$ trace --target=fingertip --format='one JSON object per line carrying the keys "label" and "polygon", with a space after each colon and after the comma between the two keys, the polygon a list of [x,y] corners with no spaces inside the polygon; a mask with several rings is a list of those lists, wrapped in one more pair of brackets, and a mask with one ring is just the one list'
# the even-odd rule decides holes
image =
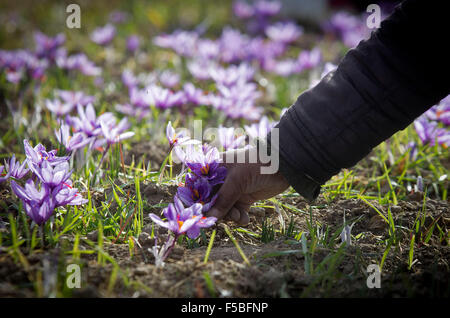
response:
{"label": "fingertip", "polygon": [[247,212],[245,211],[241,211],[240,216],[240,218],[238,222],[241,226],[244,226],[248,225],[250,220],[249,221],[249,216]]}
{"label": "fingertip", "polygon": [[235,208],[233,208],[228,215],[230,216],[230,220],[234,222],[238,223],[241,217],[241,215],[240,211]]}
{"label": "fingertip", "polygon": [[224,214],[225,213],[222,213],[219,209],[215,208],[211,208],[207,213],[206,211],[206,216],[209,217],[216,217],[218,219],[222,219]]}

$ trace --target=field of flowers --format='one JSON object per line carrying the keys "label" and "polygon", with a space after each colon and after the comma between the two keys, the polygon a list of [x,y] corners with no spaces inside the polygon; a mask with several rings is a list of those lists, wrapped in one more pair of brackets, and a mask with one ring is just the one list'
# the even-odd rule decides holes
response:
{"label": "field of flowers", "polygon": [[[240,226],[205,215],[217,199],[217,192],[228,171],[221,163],[221,152],[246,147],[258,137],[264,137],[298,96],[336,68],[345,53],[370,35],[363,13],[341,10],[330,12],[328,19],[319,23],[301,22],[286,14],[281,1],[180,1],[165,1],[80,1],[81,28],[67,28],[66,4],[48,1],[30,4],[8,1],[0,3],[0,297],[323,297],[450,296],[449,241],[450,95],[404,130],[380,145],[352,169],[345,169],[323,186],[318,200],[309,203],[292,189],[250,207],[250,225]],[[381,288],[369,288],[367,267],[374,263],[381,271]]]}

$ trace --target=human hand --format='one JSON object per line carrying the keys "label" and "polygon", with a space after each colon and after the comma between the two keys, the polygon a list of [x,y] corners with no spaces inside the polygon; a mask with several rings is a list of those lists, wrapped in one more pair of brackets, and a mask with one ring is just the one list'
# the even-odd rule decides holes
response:
{"label": "human hand", "polygon": [[[274,174],[261,174],[261,167],[265,166],[259,162],[255,163],[248,163],[251,155],[257,155],[257,148],[251,148],[231,151],[222,154],[223,164],[228,169],[227,176],[224,182],[218,192],[218,197],[213,207],[207,212],[207,216],[213,216],[219,219],[230,220],[235,222],[240,225],[247,225],[249,221],[248,211],[251,205],[257,201],[270,198],[286,190],[289,186],[289,184],[279,171]],[[232,154],[237,159],[238,154],[242,154],[244,151],[246,158],[245,163],[238,163],[234,160],[230,163],[225,162],[225,157],[230,158]]]}

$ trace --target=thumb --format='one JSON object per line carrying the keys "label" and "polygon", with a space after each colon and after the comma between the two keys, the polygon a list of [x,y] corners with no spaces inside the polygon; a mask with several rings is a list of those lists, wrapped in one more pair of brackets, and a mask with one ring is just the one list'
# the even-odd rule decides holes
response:
{"label": "thumb", "polygon": [[207,216],[211,217],[215,217],[221,219],[226,215],[238,200],[241,194],[240,185],[235,176],[230,172],[226,178],[224,183],[219,190],[217,199],[213,207],[207,212]]}

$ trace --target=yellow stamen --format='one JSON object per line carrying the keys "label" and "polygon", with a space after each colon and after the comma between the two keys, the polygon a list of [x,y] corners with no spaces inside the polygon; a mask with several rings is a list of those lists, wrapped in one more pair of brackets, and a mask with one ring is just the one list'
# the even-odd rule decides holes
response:
{"label": "yellow stamen", "polygon": [[206,166],[201,168],[200,171],[201,169],[202,174],[207,175],[209,172],[209,166],[207,163]]}

